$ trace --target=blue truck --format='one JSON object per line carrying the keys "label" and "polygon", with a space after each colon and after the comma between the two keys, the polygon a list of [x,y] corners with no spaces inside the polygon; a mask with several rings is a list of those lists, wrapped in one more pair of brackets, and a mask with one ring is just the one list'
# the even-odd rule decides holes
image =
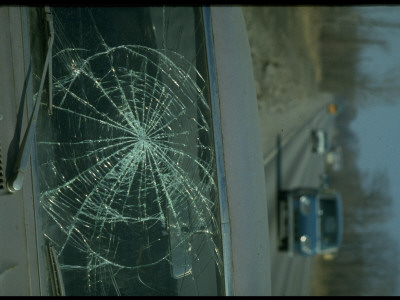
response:
{"label": "blue truck", "polygon": [[328,188],[295,188],[295,189],[279,192],[278,218],[279,222],[279,251],[287,251],[290,255],[297,254],[307,256],[333,254],[337,252],[342,242],[343,223],[341,194],[336,190]]}

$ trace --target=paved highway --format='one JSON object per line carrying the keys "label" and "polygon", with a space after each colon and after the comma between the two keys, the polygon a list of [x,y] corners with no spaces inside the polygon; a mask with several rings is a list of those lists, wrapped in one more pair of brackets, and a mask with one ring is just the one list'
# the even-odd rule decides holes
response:
{"label": "paved highway", "polygon": [[[313,258],[298,256],[289,256],[286,252],[278,252],[277,227],[277,197],[278,183],[283,190],[301,186],[315,187],[319,185],[319,175],[324,169],[324,156],[311,152],[311,130],[315,128],[323,128],[332,131],[333,118],[327,114],[325,98],[319,102],[310,102],[308,112],[302,107],[298,109],[298,114],[294,110],[288,114],[286,119],[283,114],[283,119],[287,120],[284,128],[277,126],[274,133],[270,128],[269,137],[269,148],[264,153],[264,166],[267,189],[268,213],[270,245],[271,277],[272,295],[308,295]],[[292,118],[289,114],[300,115],[300,110],[303,110],[301,118]],[[280,148],[277,142],[279,136],[280,142]]]}

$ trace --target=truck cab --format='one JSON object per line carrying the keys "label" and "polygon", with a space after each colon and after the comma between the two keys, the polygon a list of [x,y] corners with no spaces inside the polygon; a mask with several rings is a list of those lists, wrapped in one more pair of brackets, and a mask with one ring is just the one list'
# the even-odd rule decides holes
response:
{"label": "truck cab", "polygon": [[331,189],[298,188],[288,191],[282,191],[279,196],[279,240],[280,238],[279,250],[286,251],[291,255],[296,254],[306,256],[323,255],[337,252],[341,244],[342,238],[342,209],[341,196],[338,191]]}

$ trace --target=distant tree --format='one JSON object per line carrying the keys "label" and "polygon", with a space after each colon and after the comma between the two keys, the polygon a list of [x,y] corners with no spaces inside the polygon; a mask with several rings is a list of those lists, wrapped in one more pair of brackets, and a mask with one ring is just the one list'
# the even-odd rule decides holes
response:
{"label": "distant tree", "polygon": [[400,74],[398,68],[396,68],[385,72],[385,73],[378,76],[373,76],[366,74],[360,73],[355,80],[355,87],[360,95],[362,96],[358,98],[363,100],[357,101],[357,104],[361,106],[371,105],[377,101],[384,101],[388,104],[394,104],[399,101],[400,91],[400,87],[399,82]]}
{"label": "distant tree", "polygon": [[[364,7],[335,7],[330,10],[331,14],[326,14],[326,18],[324,18],[324,26],[333,26],[348,27],[359,30],[360,28],[365,27],[370,30],[374,28],[396,29],[400,29],[400,23],[379,19],[375,19],[371,17],[367,17],[365,13],[367,9]],[[371,8],[375,11],[380,8],[374,7]]]}
{"label": "distant tree", "polygon": [[386,52],[388,49],[387,41],[381,38],[378,30],[383,28],[388,29],[400,29],[400,23],[383,20],[378,20],[365,16],[365,8],[353,7],[333,7],[329,9],[324,8],[326,18],[324,18],[323,27],[321,34],[321,54],[323,66],[323,78],[321,82],[321,88],[333,93],[344,93],[348,95],[354,92],[360,95],[359,99],[363,99],[358,104],[363,106],[372,104],[378,99],[387,103],[392,104],[398,101],[400,94],[400,86],[398,82],[400,75],[397,67],[378,76],[360,73],[357,66],[369,59],[360,56],[360,51],[364,46],[371,45],[377,45],[382,47]]}
{"label": "distant tree", "polygon": [[392,209],[392,199],[389,194],[389,179],[387,173],[383,170],[376,170],[370,177],[369,174],[364,174],[363,178],[364,186],[364,196],[365,202],[364,217],[367,222],[372,222],[377,223],[386,221],[393,216]]}
{"label": "distant tree", "polygon": [[[356,164],[359,153],[358,139],[350,128],[350,124],[356,116],[358,107],[372,103],[371,96],[392,103],[399,97],[400,87],[397,83],[400,73],[395,69],[383,73],[379,79],[359,72],[358,67],[365,58],[361,56],[361,49],[366,45],[377,45],[387,49],[387,43],[373,35],[375,28],[387,28],[400,29],[400,24],[368,18],[356,7],[321,7],[324,21],[321,36],[321,57],[323,78],[321,84],[321,88],[337,95],[339,94],[346,98],[345,109],[335,118],[335,126],[339,133],[336,140],[343,148],[343,169],[335,172],[328,170],[332,186],[341,191],[343,200],[343,243],[336,258],[330,262],[318,257],[318,278],[313,278],[323,286],[320,290],[326,295],[394,295],[399,277],[398,245],[387,232],[387,228],[383,225],[391,216],[392,200],[389,193],[389,180],[384,170],[373,173],[361,173]],[[355,96],[365,95],[363,101],[357,101]]]}

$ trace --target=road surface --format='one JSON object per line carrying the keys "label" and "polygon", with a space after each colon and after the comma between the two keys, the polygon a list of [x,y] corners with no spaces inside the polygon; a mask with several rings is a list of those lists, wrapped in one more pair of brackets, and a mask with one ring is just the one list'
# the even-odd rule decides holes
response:
{"label": "road surface", "polygon": [[[311,130],[315,128],[323,128],[328,130],[328,135],[332,133],[333,117],[327,113],[326,104],[330,99],[325,95],[318,99],[303,103],[289,111],[279,115],[280,125],[276,118],[273,124],[274,116],[262,115],[262,126],[270,127],[264,131],[264,166],[267,189],[268,215],[269,224],[272,295],[310,295],[310,279],[312,268],[313,258],[309,257],[294,256],[290,257],[287,253],[278,251],[277,228],[277,192],[279,179],[282,189],[289,189],[300,186],[317,187],[319,183],[319,176],[324,170],[324,156],[311,152]],[[280,152],[277,146],[277,136],[280,136]]]}

